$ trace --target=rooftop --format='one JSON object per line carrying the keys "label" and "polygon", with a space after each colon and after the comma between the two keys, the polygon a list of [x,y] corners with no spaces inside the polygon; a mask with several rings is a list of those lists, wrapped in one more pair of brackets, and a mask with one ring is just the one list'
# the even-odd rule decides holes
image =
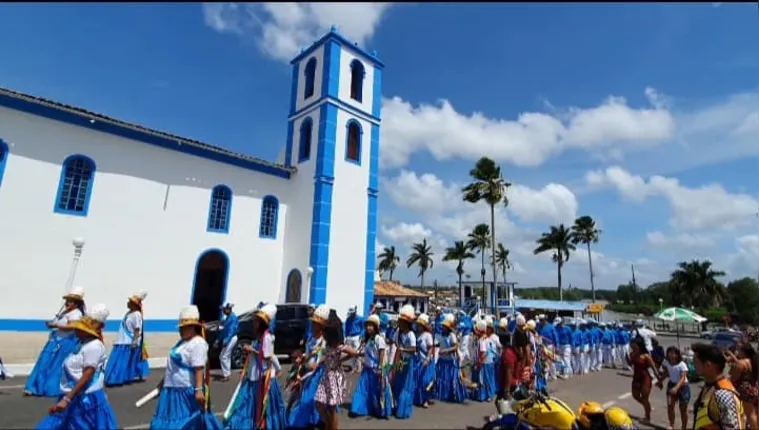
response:
{"label": "rooftop", "polygon": [[580,301],[568,301],[546,300],[524,299],[516,299],[516,308],[519,309],[553,310],[562,311],[572,311],[581,312],[586,311],[587,303]]}
{"label": "rooftop", "polygon": [[413,297],[428,298],[428,295],[405,287],[394,281],[375,281],[374,286],[374,296],[397,297]]}

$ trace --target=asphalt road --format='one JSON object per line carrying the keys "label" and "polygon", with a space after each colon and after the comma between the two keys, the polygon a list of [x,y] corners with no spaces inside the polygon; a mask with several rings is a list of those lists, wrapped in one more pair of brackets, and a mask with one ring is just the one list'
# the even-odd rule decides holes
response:
{"label": "asphalt road", "polygon": [[[377,420],[362,418],[351,418],[344,414],[339,428],[350,429],[368,428],[377,429],[457,429],[480,428],[484,422],[484,418],[494,413],[494,405],[473,402],[463,405],[454,405],[439,402],[427,409],[415,409],[412,420]],[[591,400],[608,406],[616,404],[626,409],[634,416],[642,416],[642,407],[633,401],[629,393],[631,373],[606,369],[601,372],[573,378],[566,381],[553,381],[548,385],[553,394],[576,409],[582,401]],[[53,399],[22,397],[24,378],[13,378],[0,383],[0,428],[33,428],[53,403]],[[120,427],[127,429],[147,428],[155,407],[155,401],[137,410],[133,404],[156,385],[163,373],[163,369],[153,369],[148,381],[137,385],[108,389],[108,395]],[[213,409],[218,412],[224,411],[237,383],[231,381],[224,383],[212,383]],[[666,428],[666,401],[664,393],[655,389],[651,396],[653,407],[653,424]],[[352,393],[353,377],[349,377],[348,393]],[[694,398],[699,390],[698,384],[693,384],[692,389]],[[662,344],[670,344],[670,339],[662,338]],[[681,345],[690,342],[681,340]],[[345,400],[350,402],[350,394]]]}

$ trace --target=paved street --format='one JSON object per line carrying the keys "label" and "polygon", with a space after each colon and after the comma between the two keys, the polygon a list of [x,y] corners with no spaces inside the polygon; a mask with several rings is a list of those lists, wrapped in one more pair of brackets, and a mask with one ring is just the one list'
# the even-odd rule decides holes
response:
{"label": "paved street", "polygon": [[[436,404],[427,410],[415,409],[413,419],[404,421],[395,420],[377,421],[363,418],[355,419],[344,416],[340,428],[415,429],[431,428],[454,429],[481,428],[484,418],[494,412],[494,405],[471,402],[465,405]],[[583,400],[593,400],[605,405],[617,404],[630,412],[634,416],[642,416],[642,408],[629,396],[630,373],[605,370],[580,377],[575,377],[568,381],[555,381],[550,384],[551,393],[576,409]],[[52,404],[52,399],[22,397],[24,378],[14,378],[0,383],[0,428],[31,428],[41,419]],[[140,409],[134,407],[135,401],[154,387],[162,374],[161,369],[155,369],[148,382],[134,386],[109,389],[108,394],[120,426],[129,429],[146,428],[156,403],[151,403]],[[233,382],[212,384],[212,392],[215,411],[220,412],[224,410],[235,387]],[[654,407],[653,420],[655,425],[666,427],[666,406],[664,393],[655,389],[651,396]],[[694,396],[698,393],[698,384],[693,384]],[[674,339],[663,338],[664,343],[674,343]]]}

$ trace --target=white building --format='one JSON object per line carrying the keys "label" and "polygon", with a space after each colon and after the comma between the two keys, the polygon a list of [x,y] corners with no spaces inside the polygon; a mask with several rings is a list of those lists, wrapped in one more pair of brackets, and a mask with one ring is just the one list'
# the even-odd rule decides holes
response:
{"label": "white building", "polygon": [[108,328],[117,327],[128,296],[140,289],[150,292],[145,303],[146,331],[175,331],[178,308],[188,303],[198,304],[203,319],[216,319],[220,304],[231,300],[240,311],[251,309],[260,301],[278,302],[325,303],[342,314],[353,304],[366,309],[372,301],[374,281],[382,62],[333,30],[292,60],[293,79],[284,164],[277,164],[107,117],[75,107],[0,88],[0,262],[0,287],[5,295],[0,303],[0,330],[38,331],[58,311],[74,257],[73,237],[86,239],[73,284],[85,286],[87,303],[103,302],[110,307],[114,320]]}

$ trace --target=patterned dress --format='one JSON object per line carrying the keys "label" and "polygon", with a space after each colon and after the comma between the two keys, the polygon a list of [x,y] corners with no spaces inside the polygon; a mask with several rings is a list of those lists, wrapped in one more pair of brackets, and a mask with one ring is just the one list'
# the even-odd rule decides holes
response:
{"label": "patterned dress", "polygon": [[325,347],[323,362],[325,373],[321,379],[317,388],[315,398],[316,402],[332,406],[338,406],[342,404],[345,392],[345,377],[341,362],[342,348]]}

